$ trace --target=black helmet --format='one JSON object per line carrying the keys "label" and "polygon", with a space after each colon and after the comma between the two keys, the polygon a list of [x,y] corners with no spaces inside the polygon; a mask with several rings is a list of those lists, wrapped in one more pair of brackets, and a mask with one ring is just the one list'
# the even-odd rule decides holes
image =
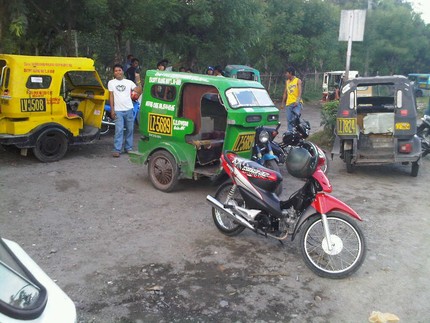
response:
{"label": "black helmet", "polygon": [[297,132],[293,130],[294,131],[288,131],[283,134],[282,140],[285,145],[294,146],[296,146],[300,141],[300,136]]}
{"label": "black helmet", "polygon": [[287,157],[286,164],[289,174],[295,177],[300,178],[307,178],[311,176],[315,171],[317,166],[318,158],[318,152],[316,148],[313,144],[309,143],[305,143],[301,146],[292,148]]}
{"label": "black helmet", "polygon": [[302,138],[307,138],[309,136],[310,128],[310,124],[309,122],[305,120],[301,120],[301,121],[297,126],[297,131],[301,134]]}

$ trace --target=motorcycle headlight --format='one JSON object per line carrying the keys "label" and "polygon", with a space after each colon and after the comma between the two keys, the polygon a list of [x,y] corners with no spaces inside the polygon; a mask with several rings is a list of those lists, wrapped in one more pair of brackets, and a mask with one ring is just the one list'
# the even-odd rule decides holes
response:
{"label": "motorcycle headlight", "polygon": [[269,138],[269,134],[266,130],[262,130],[259,135],[259,141],[264,144],[264,143],[268,142]]}

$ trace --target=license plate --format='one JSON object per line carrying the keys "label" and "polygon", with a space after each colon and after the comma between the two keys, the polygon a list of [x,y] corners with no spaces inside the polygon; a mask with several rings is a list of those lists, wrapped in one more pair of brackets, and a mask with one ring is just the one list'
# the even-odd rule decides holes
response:
{"label": "license plate", "polygon": [[340,135],[355,135],[356,133],[356,127],[357,119],[355,118],[337,118],[337,134]]}
{"label": "license plate", "polygon": [[172,117],[167,115],[161,115],[152,113],[148,113],[148,133],[167,135],[172,136],[173,121]]}
{"label": "license plate", "polygon": [[411,128],[411,127],[410,123],[406,122],[401,122],[403,123],[396,123],[395,125],[395,129],[398,130],[410,130]]}
{"label": "license plate", "polygon": [[46,112],[46,99],[44,98],[25,98],[20,100],[21,112]]}
{"label": "license plate", "polygon": [[243,133],[238,136],[236,140],[232,150],[236,152],[239,152],[248,151],[251,149],[254,142],[255,134],[255,132],[251,133]]}

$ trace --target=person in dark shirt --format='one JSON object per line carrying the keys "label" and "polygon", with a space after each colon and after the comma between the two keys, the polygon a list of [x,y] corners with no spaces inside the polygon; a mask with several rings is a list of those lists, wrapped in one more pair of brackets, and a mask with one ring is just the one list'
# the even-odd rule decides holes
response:
{"label": "person in dark shirt", "polygon": [[131,54],[130,54],[128,55],[127,56],[126,61],[123,68],[123,71],[127,71],[128,68],[131,67],[131,60],[135,57]]}
{"label": "person in dark shirt", "polygon": [[131,62],[131,66],[126,70],[125,75],[126,78],[136,83],[136,74],[140,74],[139,65],[139,61],[137,58],[133,58]]}
{"label": "person in dark shirt", "polygon": [[168,65],[168,61],[167,59],[163,59],[157,63],[157,70],[164,71],[165,71]]}

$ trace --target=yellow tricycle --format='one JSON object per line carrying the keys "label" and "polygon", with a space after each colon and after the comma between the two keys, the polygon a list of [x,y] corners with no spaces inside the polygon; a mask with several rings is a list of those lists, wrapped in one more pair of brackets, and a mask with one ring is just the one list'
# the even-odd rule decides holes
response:
{"label": "yellow tricycle", "polygon": [[51,162],[60,160],[66,153],[69,145],[88,143],[99,137],[105,101],[108,97],[108,92],[105,88],[94,66],[94,60],[87,58],[57,57],[29,56],[0,54],[0,144],[6,148],[16,147],[21,150],[21,155],[27,155],[27,150],[32,149],[34,156],[42,162]]}

